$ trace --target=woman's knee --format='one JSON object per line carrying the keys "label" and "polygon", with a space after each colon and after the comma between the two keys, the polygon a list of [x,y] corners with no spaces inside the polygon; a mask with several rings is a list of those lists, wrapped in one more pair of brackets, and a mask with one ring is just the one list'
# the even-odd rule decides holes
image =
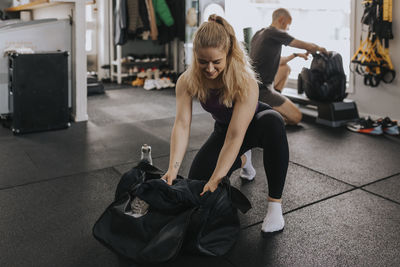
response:
{"label": "woman's knee", "polygon": [[277,128],[283,128],[285,127],[285,123],[283,118],[280,113],[274,110],[266,110],[257,114],[260,124],[262,124],[264,129],[269,129],[270,127]]}
{"label": "woman's knee", "polygon": [[262,139],[266,138],[271,141],[277,141],[284,137],[286,138],[286,132],[285,123],[283,118],[277,111],[272,110],[264,111],[258,119],[258,130],[262,136],[264,136]]}

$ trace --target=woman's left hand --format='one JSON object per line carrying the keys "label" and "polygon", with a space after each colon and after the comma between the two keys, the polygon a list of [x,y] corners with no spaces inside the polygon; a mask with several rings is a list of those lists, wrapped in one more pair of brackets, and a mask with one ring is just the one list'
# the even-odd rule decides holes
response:
{"label": "woman's left hand", "polygon": [[210,179],[205,185],[203,189],[203,192],[199,195],[202,196],[207,192],[210,191],[210,192],[214,192],[217,188],[220,181],[215,181],[214,179]]}

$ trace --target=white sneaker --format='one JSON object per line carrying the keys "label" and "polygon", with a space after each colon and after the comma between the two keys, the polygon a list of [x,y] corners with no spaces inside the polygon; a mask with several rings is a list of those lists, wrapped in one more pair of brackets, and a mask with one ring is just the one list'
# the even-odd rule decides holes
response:
{"label": "white sneaker", "polygon": [[166,88],[174,87],[175,86],[175,82],[174,84],[170,79],[171,78],[166,78],[168,77],[164,78],[163,78],[165,85]]}
{"label": "white sneaker", "polygon": [[242,169],[240,171],[240,178],[245,179],[251,181],[253,180],[256,174],[256,171],[253,166],[251,160],[251,149],[244,153],[244,154],[246,158],[246,162]]}
{"label": "white sneaker", "polygon": [[285,223],[284,220],[283,216],[281,203],[277,202],[269,202],[268,205],[268,210],[266,216],[263,221],[261,231],[264,236],[267,236],[274,233],[278,233],[283,231]]}
{"label": "white sneaker", "polygon": [[146,79],[144,85],[144,89],[147,90],[152,90],[156,88],[155,83],[154,85],[154,80],[152,79]]}
{"label": "white sneaker", "polygon": [[160,78],[160,70],[157,68],[156,67],[153,71],[154,77],[155,80],[159,80]]}
{"label": "white sneaker", "polygon": [[157,90],[159,90],[163,88],[161,83],[160,80],[161,79],[154,79],[154,84]]}
{"label": "white sneaker", "polygon": [[165,79],[164,78],[160,78],[158,81],[161,86],[163,89],[168,87],[168,86]]}
{"label": "white sneaker", "polygon": [[144,31],[142,34],[142,39],[144,40],[148,40],[150,36],[150,31]]}
{"label": "white sneaker", "polygon": [[146,77],[146,72],[142,69],[138,74],[137,76],[140,78],[141,78],[145,79]]}
{"label": "white sneaker", "polygon": [[152,79],[153,77],[153,72],[151,68],[148,68],[146,71],[146,75],[147,79]]}

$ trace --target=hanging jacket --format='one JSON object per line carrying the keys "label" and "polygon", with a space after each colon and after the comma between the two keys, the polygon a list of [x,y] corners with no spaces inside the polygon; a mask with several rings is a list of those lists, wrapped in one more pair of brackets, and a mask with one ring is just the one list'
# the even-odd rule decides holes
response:
{"label": "hanging jacket", "polygon": [[153,41],[157,40],[158,36],[158,31],[156,23],[156,18],[152,2],[152,0],[146,0],[146,4],[149,17],[150,27],[150,34],[151,38]]}
{"label": "hanging jacket", "polygon": [[143,23],[140,16],[139,15],[139,0],[127,0],[127,4],[128,22],[128,32],[132,34],[136,34],[138,29],[142,29],[143,27]]}
{"label": "hanging jacket", "polygon": [[116,1],[115,14],[115,25],[114,44],[118,45],[122,45],[126,43],[127,39],[127,5],[126,0],[118,0]]}
{"label": "hanging jacket", "polygon": [[165,0],[152,0],[154,9],[156,16],[156,22],[157,26],[160,26],[162,23],[169,27],[170,25],[171,27],[174,23],[174,19],[171,14],[170,10]]}
{"label": "hanging jacket", "polygon": [[168,6],[172,16],[174,20],[174,24],[169,27],[163,24],[159,25],[159,34],[158,39],[160,44],[165,44],[171,41],[175,38],[177,38],[181,41],[185,42],[185,27],[186,23],[185,4],[185,0],[165,0]]}
{"label": "hanging jacket", "polygon": [[141,20],[143,24],[143,31],[148,31],[150,30],[150,26],[148,10],[147,9],[146,0],[139,0],[139,13]]}
{"label": "hanging jacket", "polygon": [[[229,180],[225,177],[214,193],[208,192],[200,196],[206,181],[177,178],[171,187],[161,179],[163,172],[146,163],[142,162],[138,166],[123,175],[116,191],[116,199],[106,210],[95,224],[93,228],[94,237],[109,248],[121,255],[141,264],[150,264],[166,262],[175,258],[181,251],[212,256],[219,256],[225,254],[234,244],[237,239],[240,229],[239,219],[237,215],[237,208],[246,213],[251,207],[250,203],[240,191],[229,185]],[[136,196],[150,204],[148,212],[141,217],[136,218],[131,215],[130,203]]]}

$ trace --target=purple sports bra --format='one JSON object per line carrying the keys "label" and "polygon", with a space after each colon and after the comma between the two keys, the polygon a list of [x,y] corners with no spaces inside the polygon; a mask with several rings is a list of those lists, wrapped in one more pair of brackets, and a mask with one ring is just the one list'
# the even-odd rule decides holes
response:
{"label": "purple sports bra", "polygon": [[[216,89],[210,89],[210,93],[205,103],[204,103],[200,101],[201,106],[208,112],[210,113],[215,120],[216,121],[223,124],[229,124],[230,121],[232,116],[234,103],[233,103],[232,107],[228,108],[223,104],[219,102],[219,94],[220,90]],[[259,108],[259,104],[257,104],[256,113],[255,111],[256,114]]]}

